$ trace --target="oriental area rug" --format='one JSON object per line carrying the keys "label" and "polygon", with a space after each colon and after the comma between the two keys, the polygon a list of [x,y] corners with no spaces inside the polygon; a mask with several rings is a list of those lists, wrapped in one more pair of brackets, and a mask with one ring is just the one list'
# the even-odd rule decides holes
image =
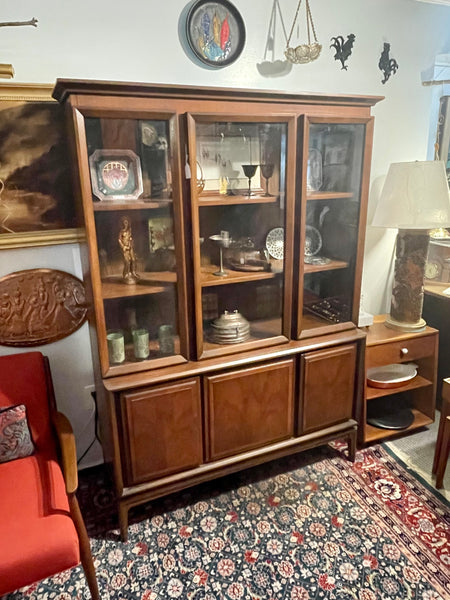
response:
{"label": "oriental area rug", "polygon": [[[326,600],[445,600],[450,598],[450,509],[445,500],[409,471],[382,445],[358,451],[356,463],[349,463],[338,445],[302,453],[199,486],[149,504],[130,514],[129,543],[120,543],[111,489],[102,467],[81,473],[79,497],[90,536],[101,596],[105,600]],[[87,599],[89,595],[82,570],[78,567],[9,595],[10,599],[58,600]]]}

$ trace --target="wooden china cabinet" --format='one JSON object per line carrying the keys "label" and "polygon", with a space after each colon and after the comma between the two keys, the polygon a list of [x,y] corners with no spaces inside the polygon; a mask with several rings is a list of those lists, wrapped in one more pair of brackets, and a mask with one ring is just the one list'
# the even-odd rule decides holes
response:
{"label": "wooden china cabinet", "polygon": [[363,395],[365,334],[357,328],[373,125],[370,110],[381,97],[308,95],[275,92],[68,80],[58,80],[53,97],[66,104],[73,150],[74,168],[88,241],[82,249],[87,289],[92,301],[91,328],[104,459],[113,466],[122,537],[126,540],[129,508],[152,499],[210,479],[339,438],[349,439],[351,457],[356,449],[356,419]]}

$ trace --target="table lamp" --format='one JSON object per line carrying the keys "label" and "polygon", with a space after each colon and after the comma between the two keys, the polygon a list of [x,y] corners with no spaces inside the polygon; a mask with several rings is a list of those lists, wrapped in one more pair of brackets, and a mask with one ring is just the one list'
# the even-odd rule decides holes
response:
{"label": "table lamp", "polygon": [[395,268],[390,311],[385,323],[390,328],[408,332],[424,330],[426,323],[422,317],[423,297],[423,281],[429,241],[429,231],[436,228],[450,226],[450,196],[444,162],[440,161],[414,161],[416,162],[391,163],[372,222],[372,226],[397,229]]}

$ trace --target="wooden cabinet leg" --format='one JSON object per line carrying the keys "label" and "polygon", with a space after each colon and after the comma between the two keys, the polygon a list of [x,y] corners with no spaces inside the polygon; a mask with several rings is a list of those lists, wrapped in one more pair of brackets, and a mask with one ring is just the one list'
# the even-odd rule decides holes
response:
{"label": "wooden cabinet leg", "polygon": [[443,488],[443,479],[445,472],[449,455],[450,447],[450,416],[447,416],[443,423],[443,431],[441,443],[439,448],[437,448],[436,455],[437,460],[436,469],[436,488]]}
{"label": "wooden cabinet leg", "polygon": [[356,457],[357,432],[357,430],[355,427],[348,435],[348,459],[352,462],[354,462]]}
{"label": "wooden cabinet leg", "polygon": [[120,502],[119,505],[119,522],[121,542],[128,542],[128,507]]}

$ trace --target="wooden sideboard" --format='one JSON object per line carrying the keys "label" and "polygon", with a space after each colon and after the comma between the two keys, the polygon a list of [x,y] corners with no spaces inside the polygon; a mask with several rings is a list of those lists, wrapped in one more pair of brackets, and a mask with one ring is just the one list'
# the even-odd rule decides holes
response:
{"label": "wooden sideboard", "polygon": [[[437,383],[437,366],[439,333],[436,329],[427,326],[424,331],[411,333],[400,332],[389,328],[384,325],[385,315],[380,315],[375,317],[373,325],[365,328],[367,333],[365,363],[366,373],[369,368],[382,366],[395,363],[405,363],[412,362],[417,364],[417,375],[407,383],[399,387],[384,388],[370,387],[366,382],[364,397],[359,418],[359,424],[358,441],[360,445],[394,437],[430,424],[434,421]],[[391,398],[393,402],[405,403],[412,411],[414,419],[411,425],[405,429],[400,430],[377,427],[367,423],[367,411],[369,404],[383,398],[387,399]]]}

